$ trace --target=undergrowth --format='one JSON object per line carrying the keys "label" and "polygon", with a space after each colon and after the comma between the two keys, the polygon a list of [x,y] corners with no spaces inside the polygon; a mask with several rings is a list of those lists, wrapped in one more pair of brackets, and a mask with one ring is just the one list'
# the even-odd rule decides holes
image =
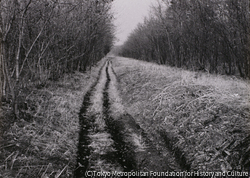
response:
{"label": "undergrowth", "polygon": [[[185,158],[186,164],[190,165],[190,170],[203,170],[218,171],[241,170],[248,171],[250,163],[249,138],[250,129],[249,114],[249,83],[243,80],[226,76],[219,76],[203,73],[198,73],[170,67],[119,57],[113,60],[113,66],[119,82],[119,87],[123,102],[127,110],[141,125],[141,126],[155,137],[159,137],[160,134],[165,136],[166,143],[171,145],[171,149],[181,158]],[[180,153],[175,152],[180,149]]]}
{"label": "undergrowth", "polygon": [[[1,135],[0,158],[0,177],[32,177],[36,178],[39,177],[43,178],[50,177],[72,177],[76,162],[76,158],[78,139],[79,126],[78,115],[82,102],[83,97],[91,85],[96,79],[100,66],[100,64],[85,73],[76,72],[73,74],[67,74],[58,81],[54,82],[48,81],[44,87],[38,87],[33,86],[23,90],[23,99],[22,103],[25,103],[25,107],[20,107],[20,117],[17,121],[10,113],[10,107],[4,104],[3,108],[5,115],[2,120],[1,125],[4,131]],[[103,64],[103,60],[99,62]]]}

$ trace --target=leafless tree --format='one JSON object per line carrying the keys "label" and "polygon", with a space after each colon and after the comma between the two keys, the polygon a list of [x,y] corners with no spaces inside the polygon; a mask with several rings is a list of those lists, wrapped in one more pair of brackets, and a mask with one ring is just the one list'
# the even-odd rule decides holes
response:
{"label": "leafless tree", "polygon": [[[164,0],[158,6],[154,7],[154,14],[137,27],[123,47],[123,55],[156,62],[162,64],[173,66],[181,67],[193,70],[203,70],[212,73],[218,73],[232,75],[238,75],[244,78],[249,77],[249,0],[210,0],[206,1],[196,0],[170,0],[172,1]],[[151,54],[147,54],[145,59],[145,51],[150,51]]]}
{"label": "leafless tree", "polygon": [[4,99],[12,103],[15,115],[18,117],[19,93],[21,88],[26,87],[30,84],[43,85],[48,80],[56,80],[66,72],[72,72],[76,70],[84,71],[103,57],[111,48],[113,41],[114,28],[112,22],[112,16],[110,9],[112,0],[43,0],[39,1],[29,0],[7,0],[0,3],[1,15],[0,23],[1,27],[1,90]]}

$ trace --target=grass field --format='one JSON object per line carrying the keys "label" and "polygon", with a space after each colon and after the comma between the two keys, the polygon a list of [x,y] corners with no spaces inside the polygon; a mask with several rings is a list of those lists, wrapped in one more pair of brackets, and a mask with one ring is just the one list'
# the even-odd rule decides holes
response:
{"label": "grass field", "polygon": [[250,153],[249,138],[250,131],[249,112],[250,99],[249,97],[250,86],[248,82],[243,80],[227,76],[219,76],[203,73],[192,72],[176,68],[169,67],[121,57],[118,57],[113,60],[113,67],[118,79],[118,85],[122,100],[127,112],[133,116],[143,129],[150,133],[154,137],[162,137],[170,149],[172,149],[176,157],[180,162],[184,162],[186,168],[192,170],[228,171],[231,170],[248,170],[250,163],[249,157]]}
{"label": "grass field", "polygon": [[44,87],[30,86],[20,91],[25,105],[21,107],[20,120],[15,120],[9,113],[10,108],[6,102],[3,107],[6,116],[1,123],[0,170],[0,177],[39,177],[43,178],[52,177],[73,177],[73,174],[82,176],[86,170],[127,171],[137,170],[154,171],[180,170],[187,171],[196,170],[203,171],[207,170],[212,171],[248,171],[250,164],[250,125],[249,118],[250,92],[250,85],[247,81],[228,76],[219,76],[203,73],[193,72],[121,57],[108,57],[100,61],[98,65],[85,73],[76,73],[66,75],[56,82],[48,81]]}
{"label": "grass field", "polygon": [[0,177],[8,178],[9,177],[39,177],[43,178],[50,177],[72,177],[76,164],[76,159],[79,129],[79,125],[78,114],[83,101],[83,97],[91,85],[96,79],[100,67],[105,60],[101,60],[98,65],[85,73],[81,73],[77,72],[73,74],[66,75],[56,82],[47,82],[45,86],[39,89],[34,86],[29,86],[29,89],[25,89],[24,97],[27,108],[22,110],[20,114],[20,120],[14,120],[11,116],[7,114],[8,106],[3,106],[6,113],[5,120],[2,125],[3,127],[7,127],[3,135],[0,150]]}

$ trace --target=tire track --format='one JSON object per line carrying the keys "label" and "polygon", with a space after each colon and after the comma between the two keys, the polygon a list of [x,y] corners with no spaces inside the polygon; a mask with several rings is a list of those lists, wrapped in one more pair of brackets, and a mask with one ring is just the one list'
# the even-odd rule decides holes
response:
{"label": "tire track", "polygon": [[116,120],[111,116],[110,111],[110,106],[109,91],[108,93],[110,82],[110,77],[108,69],[109,69],[110,62],[109,61],[106,67],[106,71],[107,83],[106,81],[104,92],[103,91],[104,98],[103,102],[105,123],[106,123],[108,132],[110,133],[112,138],[114,141],[114,146],[116,150],[116,151],[113,158],[117,160],[118,160],[119,164],[123,167],[124,171],[129,171],[136,170],[136,163],[134,159],[135,154],[133,150],[133,146],[131,143],[127,142],[125,136],[124,137],[125,129],[123,123],[118,120]]}
{"label": "tire track", "polygon": [[173,142],[171,138],[169,138],[168,134],[164,131],[163,130],[159,130],[158,132],[160,136],[161,136],[165,143],[166,147],[170,150],[171,150],[172,154],[174,155],[175,159],[178,163],[182,169],[183,170],[190,171],[191,166],[190,163],[189,164],[185,156],[185,155],[178,147],[174,146]]}
{"label": "tire track", "polygon": [[97,171],[122,171],[126,172],[135,171],[160,171],[181,170],[181,165],[179,165],[170,151],[159,143],[159,139],[149,138],[148,133],[144,131],[131,115],[126,112],[119,96],[116,75],[112,67],[111,58],[108,58],[106,63],[104,63],[99,72],[96,80],[85,95],[79,115],[79,122],[80,126],[79,133],[79,140],[77,156],[77,165],[74,173],[74,177],[84,177],[86,171],[90,170]]}
{"label": "tire track", "polygon": [[99,80],[101,75],[101,71],[102,71],[105,65],[105,62],[99,71],[98,74],[98,75],[96,80],[84,96],[82,106],[79,113],[79,127],[80,125],[79,136],[78,148],[77,157],[77,163],[76,168],[74,174],[75,177],[81,177],[85,173],[87,169],[89,164],[89,160],[88,158],[90,154],[90,150],[89,145],[91,143],[89,135],[89,131],[91,127],[92,129],[94,122],[94,118],[92,117],[88,117],[87,113],[87,109],[88,109],[91,103],[90,100],[91,95]]}
{"label": "tire track", "polygon": [[119,99],[119,95],[117,90],[118,86],[114,83],[117,83],[116,75],[112,67],[111,62],[106,68],[106,74],[108,79],[107,84],[110,87],[105,89],[109,90],[109,96],[108,99],[113,102],[108,103],[109,107],[108,116],[112,118],[116,122],[117,127],[122,127],[119,128],[123,141],[128,145],[126,150],[130,150],[129,155],[133,155],[128,159],[133,161],[133,166],[132,170],[149,171],[149,170],[156,171],[164,171],[177,170],[181,170],[181,166],[177,162],[169,149],[165,147],[164,143],[159,143],[163,141],[155,138],[150,139],[148,135],[140,126],[131,115],[127,114]]}

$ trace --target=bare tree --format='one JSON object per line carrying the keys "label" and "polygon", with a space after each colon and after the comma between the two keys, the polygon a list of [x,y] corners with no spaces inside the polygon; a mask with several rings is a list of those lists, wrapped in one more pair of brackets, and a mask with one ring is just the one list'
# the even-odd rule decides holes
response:
{"label": "bare tree", "polygon": [[3,75],[1,75],[2,86],[1,86],[5,99],[12,103],[14,112],[18,118],[18,107],[20,99],[19,94],[20,89],[29,85],[29,83],[36,85],[43,85],[48,80],[56,80],[66,72],[72,72],[76,70],[84,71],[103,57],[111,48],[113,41],[114,28],[112,22],[112,15],[110,12],[111,0],[95,0],[91,1],[85,0],[81,1],[77,0],[45,0],[41,1],[27,0],[7,0],[1,2],[1,47],[1,68]]}
{"label": "bare tree", "polygon": [[211,0],[207,1],[193,0],[173,0],[164,2],[153,9],[155,13],[135,30],[130,36],[128,40],[123,47],[123,55],[145,60],[145,50],[151,51],[151,55],[147,55],[147,60],[156,62],[162,64],[166,64],[173,66],[181,67],[193,70],[200,70],[207,71],[211,73],[218,73],[232,75],[238,75],[244,78],[249,76],[249,48],[247,47],[249,42],[249,0]]}

